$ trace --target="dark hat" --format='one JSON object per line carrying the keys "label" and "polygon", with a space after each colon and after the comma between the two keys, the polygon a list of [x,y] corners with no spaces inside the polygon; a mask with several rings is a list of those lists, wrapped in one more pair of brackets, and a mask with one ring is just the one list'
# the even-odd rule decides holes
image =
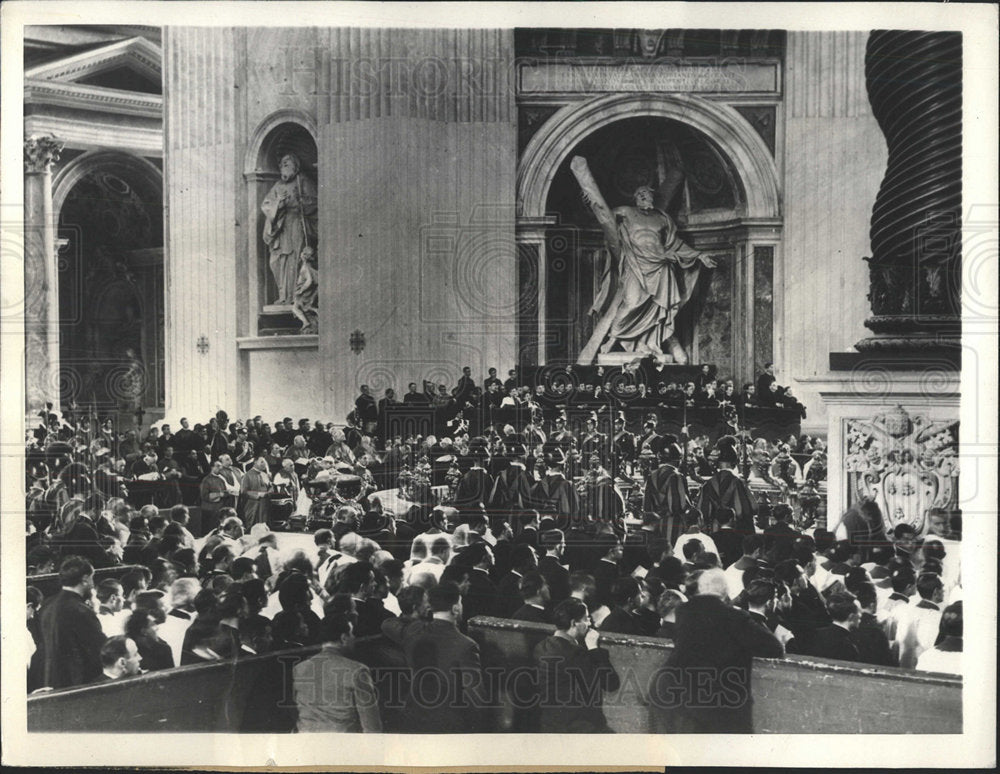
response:
{"label": "dark hat", "polygon": [[565,455],[561,446],[557,444],[546,444],[543,448],[544,462],[546,466],[562,466],[565,462]]}
{"label": "dark hat", "polygon": [[518,458],[526,456],[527,452],[525,445],[518,440],[515,439],[504,443],[505,451],[508,456]]}
{"label": "dark hat", "polygon": [[678,462],[682,459],[683,453],[681,447],[676,443],[663,443],[661,453],[666,460],[673,462]]}
{"label": "dark hat", "polygon": [[626,416],[624,411],[619,411],[615,416],[615,421],[621,421],[622,423],[626,423]]}
{"label": "dark hat", "polygon": [[718,460],[723,463],[735,465],[739,463],[739,458],[735,448],[728,445],[719,446],[719,455]]}
{"label": "dark hat", "polygon": [[475,437],[469,441],[469,456],[479,460],[489,457],[489,448],[488,441],[482,437]]}
{"label": "dark hat", "polygon": [[733,435],[726,435],[721,437],[720,437],[716,443],[716,448],[721,451],[724,447],[735,449],[739,442]]}

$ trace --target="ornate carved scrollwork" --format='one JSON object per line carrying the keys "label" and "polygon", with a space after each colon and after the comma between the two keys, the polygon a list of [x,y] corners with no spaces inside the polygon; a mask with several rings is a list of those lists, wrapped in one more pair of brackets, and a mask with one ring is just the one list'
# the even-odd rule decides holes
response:
{"label": "ornate carved scrollwork", "polygon": [[920,416],[911,416],[902,406],[871,419],[848,420],[846,456],[844,462],[850,488],[847,501],[852,504],[862,499],[874,500],[882,511],[886,529],[890,530],[900,523],[909,524],[919,531],[924,529],[928,509],[938,507],[952,507],[957,503],[959,470],[958,449],[958,421],[939,421]]}

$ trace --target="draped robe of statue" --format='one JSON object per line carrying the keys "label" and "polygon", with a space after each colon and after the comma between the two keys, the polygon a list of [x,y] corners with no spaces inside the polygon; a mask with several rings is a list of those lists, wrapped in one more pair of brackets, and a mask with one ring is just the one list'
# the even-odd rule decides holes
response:
{"label": "draped robe of statue", "polygon": [[269,263],[277,289],[277,297],[273,303],[279,305],[292,305],[300,273],[300,258],[305,247],[316,247],[317,221],[317,190],[314,182],[300,172],[298,159],[289,154],[281,159],[281,177],[270,190],[261,205],[265,220],[262,237],[269,250]]}
{"label": "draped robe of statue", "polygon": [[[687,356],[674,334],[674,321],[678,312],[692,297],[702,264],[711,269],[715,264],[711,258],[687,245],[678,237],[675,223],[664,211],[655,207],[624,206],[609,210],[584,159],[574,156],[570,167],[581,186],[584,196],[604,230],[607,244],[612,259],[605,268],[600,289],[590,311],[598,316],[591,338],[581,352],[577,363],[583,365],[591,364],[599,353],[608,352],[617,342],[626,351],[659,356],[663,354],[661,347],[665,341],[675,362],[687,363]],[[668,189],[672,182],[665,173],[659,198],[661,202],[669,200]]]}

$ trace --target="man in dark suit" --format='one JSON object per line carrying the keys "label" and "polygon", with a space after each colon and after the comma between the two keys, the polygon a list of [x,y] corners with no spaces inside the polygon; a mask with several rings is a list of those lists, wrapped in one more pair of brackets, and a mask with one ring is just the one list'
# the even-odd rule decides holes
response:
{"label": "man in dark suit", "polygon": [[55,689],[94,682],[102,672],[100,650],[106,639],[96,613],[89,603],[93,587],[93,566],[86,559],[69,555],[61,564],[59,574],[61,590],[42,605],[39,615],[44,663],[43,685]]}
{"label": "man in dark suit", "polygon": [[452,582],[443,582],[428,591],[427,597],[432,616],[430,620],[407,621],[396,618],[385,621],[382,627],[383,633],[401,646],[412,675],[411,688],[406,707],[410,730],[427,733],[475,733],[485,731],[483,709],[476,701],[477,690],[483,679],[478,644],[458,631],[457,625],[464,615],[459,587]]}
{"label": "man in dark suit", "polygon": [[685,477],[678,469],[682,456],[680,448],[676,443],[664,443],[662,437],[657,436],[652,445],[661,465],[648,476],[643,502],[643,511],[658,514],[661,525],[661,533],[672,545],[683,531],[682,513],[691,506]]}
{"label": "man in dark suit", "polygon": [[677,609],[674,636],[675,646],[665,666],[654,677],[650,685],[650,701],[654,728],[675,733],[749,733],[753,732],[751,681],[752,658],[756,657],[779,658],[784,654],[781,644],[768,629],[752,619],[748,613],[730,605],[727,597],[726,580],[721,570],[711,568],[700,575],[697,582],[697,594]]}
{"label": "man in dark suit", "polygon": [[764,372],[757,378],[755,395],[759,405],[764,406],[774,406],[774,400],[771,386],[776,380],[774,373],[774,364],[770,362],[764,364]]}
{"label": "man in dark suit", "polygon": [[860,661],[860,654],[853,636],[861,617],[861,610],[854,596],[846,592],[831,594],[826,606],[832,621],[831,625],[817,629],[809,639],[803,654],[816,657],[850,661]]}
{"label": "man in dark suit", "polygon": [[490,390],[491,385],[496,385],[497,388],[501,388],[503,385],[502,381],[497,376],[497,369],[492,367],[488,369],[488,377],[484,380],[483,387],[484,393]]}
{"label": "man in dark suit", "polygon": [[376,580],[373,568],[368,562],[359,561],[347,565],[340,574],[337,587],[338,591],[349,594],[354,601],[357,614],[357,620],[355,627],[356,636],[370,636],[379,632],[383,621],[393,616],[385,609],[381,599],[375,595]]}
{"label": "man in dark suit", "polygon": [[552,617],[546,607],[550,600],[549,589],[544,577],[538,571],[527,573],[520,581],[519,590],[524,603],[511,617],[515,620],[538,623],[552,623]]}
{"label": "man in dark suit", "polygon": [[765,550],[770,551],[777,543],[782,543],[790,547],[801,535],[788,523],[792,516],[791,507],[785,503],[778,503],[771,508],[770,524],[764,529]]}
{"label": "man in dark suit", "polygon": [[643,587],[639,581],[630,576],[614,580],[611,590],[611,612],[604,618],[599,627],[602,632],[626,634],[645,634],[635,613],[643,602]]}
{"label": "man in dark suit", "polygon": [[552,603],[557,604],[570,596],[569,571],[561,562],[566,546],[564,533],[560,530],[555,529],[544,532],[541,536],[541,547],[547,552],[538,560],[538,570],[545,578],[549,587]]}
{"label": "man in dark suit", "polygon": [[581,600],[568,599],[556,606],[553,615],[556,632],[537,644],[532,655],[539,668],[540,714],[540,732],[545,733],[590,733],[610,731],[603,710],[603,694],[620,688],[620,678],[611,663],[608,651],[598,647],[599,632],[592,628],[587,607]]}
{"label": "man in dark suit", "polygon": [[361,427],[368,433],[373,428],[378,418],[378,406],[375,398],[371,393],[370,388],[366,385],[360,385],[360,394],[355,401],[355,415]]}
{"label": "man in dark suit", "polygon": [[861,616],[857,627],[851,634],[858,651],[858,660],[864,663],[882,666],[898,667],[898,657],[894,655],[887,636],[882,625],[877,619],[875,613],[877,605],[877,593],[873,584],[864,582],[857,591],[858,602],[861,608]]}
{"label": "man in dark suit", "polygon": [[593,575],[596,585],[595,595],[598,603],[612,608],[611,594],[613,585],[622,574],[620,565],[623,555],[623,549],[621,541],[614,534],[600,534],[593,537],[592,542],[602,555],[599,560],[582,569]]}
{"label": "man in dark suit", "polygon": [[[464,615],[463,621],[467,621],[477,616],[493,616],[497,614],[499,597],[497,588],[490,578],[489,573],[493,565],[493,556],[490,548],[485,542],[477,542],[463,549],[461,553],[444,571],[441,578],[441,582],[453,581],[466,589],[461,597]],[[463,586],[467,581],[468,587]]]}
{"label": "man in dark suit", "polygon": [[409,383],[407,392],[403,397],[403,404],[408,405],[425,406],[429,404],[429,399],[425,393],[418,391],[417,383]]}
{"label": "man in dark suit", "polygon": [[719,552],[719,557],[723,567],[727,568],[742,557],[742,549],[744,534],[732,528],[732,522],[735,515],[731,508],[723,507],[716,510],[716,520],[719,525],[719,529],[712,533],[711,537]]}
{"label": "man in dark suit", "polygon": [[515,543],[523,543],[531,546],[537,548],[539,544],[539,534],[540,514],[534,510],[525,510],[518,514],[519,527],[519,531],[515,539]]}
{"label": "man in dark suit", "polygon": [[123,635],[119,635],[110,638],[103,644],[100,650],[100,660],[103,672],[95,680],[95,682],[108,682],[140,674],[140,665],[143,661],[135,641],[131,638]]}
{"label": "man in dark suit", "polygon": [[452,392],[454,398],[457,405],[464,406],[465,402],[468,400],[476,386],[471,374],[471,368],[467,366],[463,368],[463,372]]}
{"label": "man in dark suit", "polygon": [[538,571],[537,555],[533,546],[517,542],[512,548],[509,557],[511,570],[497,582],[497,605],[496,614],[502,617],[509,617],[525,603],[520,594],[520,582],[527,574]]}

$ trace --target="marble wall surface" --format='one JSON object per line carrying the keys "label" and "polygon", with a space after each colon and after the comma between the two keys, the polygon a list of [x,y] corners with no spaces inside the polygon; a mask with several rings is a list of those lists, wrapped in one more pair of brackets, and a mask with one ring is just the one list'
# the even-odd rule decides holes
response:
{"label": "marble wall surface", "polygon": [[887,153],[884,137],[871,113],[864,82],[864,53],[868,32],[789,32],[785,71],[784,142],[783,166],[785,211],[782,258],[774,276],[776,315],[782,322],[777,329],[775,355],[779,383],[792,385],[799,399],[810,409],[803,428],[820,432],[826,429],[825,410],[818,391],[830,387],[829,352],[849,350],[867,332],[862,323],[869,313],[867,268],[861,257],[870,255],[869,226],[871,210],[886,165]]}
{"label": "marble wall surface", "polygon": [[[478,376],[494,365],[502,372],[516,361],[518,273],[514,221],[517,132],[513,85],[504,75],[513,56],[512,32],[491,30],[223,29],[169,28],[164,37],[166,115],[168,411],[250,410],[258,369],[249,366],[261,297],[256,288],[262,272],[254,185],[245,178],[260,127],[286,116],[315,132],[320,206],[320,334],[314,343],[320,367],[309,410],[342,421],[363,381],[376,390],[426,378],[454,383],[465,364]],[[886,160],[885,143],[867,105],[863,61],[866,32],[789,32],[776,146],[784,221],[773,270],[774,354],[780,382],[792,385],[811,411],[806,426],[826,427],[819,391],[830,383],[829,352],[847,349],[865,333],[869,215]],[[355,330],[365,334],[365,350],[352,352],[349,339]],[[286,365],[293,369],[304,351],[290,348]],[[204,354],[195,347],[201,335],[210,341]],[[280,344],[269,356],[281,362]]]}
{"label": "marble wall surface", "polygon": [[[298,374],[304,350],[270,341],[265,359],[255,339],[262,254],[255,211],[258,182],[242,172],[254,168],[260,127],[288,119],[314,131],[318,153],[320,314],[316,373],[307,395],[289,394],[289,409],[343,421],[363,381],[377,391],[428,378],[453,384],[466,364],[478,375],[492,365],[504,370],[515,363],[517,276],[513,212],[516,159],[516,117],[506,68],[513,56],[512,32],[479,30],[233,29],[170,29],[164,40],[167,98],[168,255],[168,412],[251,411],[263,388],[256,382],[276,369]],[[365,334],[365,350],[352,352],[349,339],[355,330]],[[205,355],[194,348],[201,334],[211,341]]]}

